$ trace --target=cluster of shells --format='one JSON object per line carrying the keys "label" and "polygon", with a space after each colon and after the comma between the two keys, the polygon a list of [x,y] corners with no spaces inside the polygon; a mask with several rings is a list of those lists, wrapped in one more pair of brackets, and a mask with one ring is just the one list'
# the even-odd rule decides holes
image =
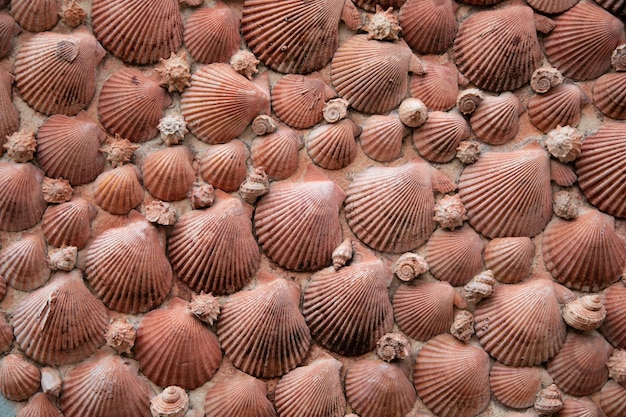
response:
{"label": "cluster of shells", "polygon": [[411,417],[538,416],[581,417],[626,417],[626,183],[626,2],[622,0],[380,0],[251,0],[222,2],[206,0],[0,0],[0,352],[0,411],[3,416],[130,417],[150,416]]}

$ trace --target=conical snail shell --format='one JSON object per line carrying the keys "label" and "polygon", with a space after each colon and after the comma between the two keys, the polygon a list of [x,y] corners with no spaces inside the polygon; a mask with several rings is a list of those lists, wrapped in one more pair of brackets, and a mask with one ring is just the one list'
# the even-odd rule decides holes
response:
{"label": "conical snail shell", "polygon": [[562,312],[564,321],[569,325],[579,330],[586,331],[596,329],[602,324],[606,316],[606,309],[602,303],[599,295],[595,294],[593,295],[585,296],[577,299],[565,305]]}
{"label": "conical snail shell", "polygon": [[163,390],[163,392],[150,400],[150,410],[153,417],[183,417],[189,408],[189,398],[185,390],[177,386],[169,386]]}

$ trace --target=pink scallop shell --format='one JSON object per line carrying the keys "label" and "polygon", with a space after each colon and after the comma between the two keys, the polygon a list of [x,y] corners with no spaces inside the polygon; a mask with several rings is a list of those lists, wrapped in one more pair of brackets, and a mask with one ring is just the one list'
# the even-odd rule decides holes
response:
{"label": "pink scallop shell", "polygon": [[26,30],[33,32],[40,32],[52,29],[56,24],[59,18],[58,12],[57,1],[53,0],[11,0],[11,13],[19,25]]}
{"label": "pink scallop shell", "polygon": [[41,170],[30,163],[15,164],[9,163],[0,163],[0,188],[2,192],[0,196],[0,229],[12,232],[28,229],[40,221],[46,207],[41,187],[43,176]]}
{"label": "pink scallop shell", "polygon": [[413,141],[420,154],[429,161],[442,163],[451,161],[456,155],[458,147],[461,141],[467,139],[470,134],[470,130],[463,116],[457,111],[448,112],[432,111],[423,125],[413,131]]}
{"label": "pink scallop shell", "polygon": [[229,192],[236,191],[247,176],[247,172],[246,161],[247,157],[245,145],[240,140],[234,140],[224,144],[214,145],[208,148],[200,159],[199,171],[204,179],[216,188]]}
{"label": "pink scallop shell", "polygon": [[606,317],[600,328],[600,332],[603,334],[607,341],[617,348],[622,349],[626,349],[626,322],[622,319],[626,313],[626,303],[623,301],[626,300],[626,288],[622,282],[618,281],[607,289],[602,296],[602,303],[606,309]]}
{"label": "pink scallop shell", "polygon": [[601,414],[597,405],[590,399],[586,398],[580,400],[576,399],[568,398],[564,400],[563,407],[559,413],[557,417],[601,417]]}
{"label": "pink scallop shell", "polygon": [[536,397],[542,386],[542,381],[545,380],[545,370],[540,367],[512,367],[495,362],[490,373],[490,387],[495,397],[503,404],[508,407],[520,409],[533,406]]}
{"label": "pink scallop shell", "polygon": [[[7,318],[5,312],[0,312],[0,353],[6,353],[12,345],[13,339],[13,333],[12,326],[7,322]],[[4,287],[1,283],[0,286]],[[4,297],[4,294],[1,295]],[[1,291],[4,292],[4,290]]]}
{"label": "pink scallop shell", "polygon": [[240,416],[263,417],[276,417],[276,413],[272,404],[267,397],[267,388],[265,383],[260,380],[243,373],[238,373],[233,376],[218,382],[207,390],[205,399],[204,408],[207,417],[235,417]]}
{"label": "pink scallop shell", "polygon": [[412,49],[424,54],[437,54],[443,52],[451,46],[456,35],[457,27],[455,15],[456,5],[450,0],[408,0],[402,6],[398,15],[398,19],[402,30],[403,37]]}
{"label": "pink scallop shell", "polygon": [[568,187],[573,185],[577,180],[576,174],[573,169],[568,165],[561,163],[555,159],[551,159],[550,162],[551,180],[557,184],[563,187]]}
{"label": "pink scallop shell", "polygon": [[63,415],[51,401],[47,395],[41,392],[34,395],[29,401],[27,405],[18,413],[16,417],[63,417]]}
{"label": "pink scallop shell", "polygon": [[626,411],[626,388],[613,381],[609,381],[602,389],[598,397],[599,404],[605,417],[622,417]]}
{"label": "pink scallop shell", "polygon": [[606,74],[599,78],[596,82],[593,88],[593,99],[594,103],[602,113],[612,118],[622,120],[626,119],[626,106],[624,103],[626,99],[626,74],[619,72]]}
{"label": "pink scallop shell", "polygon": [[4,148],[2,146],[5,144],[7,136],[12,134],[18,130],[20,123],[19,114],[12,101],[12,86],[14,78],[8,71],[0,70],[0,154],[4,152]]}
{"label": "pink scallop shell", "polygon": [[90,236],[90,224],[97,214],[97,209],[85,200],[79,197],[73,197],[71,201],[61,204],[48,206],[43,216],[41,226],[44,235],[49,244],[59,248],[65,246],[75,246],[79,249],[83,249],[86,246]]}
{"label": "pink scallop shell", "polygon": [[36,366],[29,362],[20,354],[10,354],[5,356],[0,364],[0,394],[7,399],[14,401],[23,401],[27,399],[36,392],[39,387],[40,379],[40,371]]}
{"label": "pink scallop shell", "polygon": [[356,137],[360,134],[361,128],[350,119],[343,119],[336,123],[322,125],[315,128],[310,131],[307,139],[307,151],[313,162],[325,169],[334,170],[342,169],[352,163],[356,157],[357,151]]}
{"label": "pink scallop shell", "polygon": [[147,190],[156,197],[164,201],[177,201],[187,198],[187,193],[196,178],[195,170],[192,165],[193,160],[193,156],[189,149],[184,146],[173,146],[152,153],[144,159],[142,166],[143,176],[143,180]]}
{"label": "pink scallop shell", "polygon": [[612,13],[619,15],[622,17],[626,16],[626,2],[623,0],[596,0],[596,3]]}
{"label": "pink scallop shell", "polygon": [[479,273],[483,268],[482,258],[481,254],[483,247],[480,237],[470,226],[466,225],[461,228],[451,231],[439,228],[432,235],[426,244],[426,261],[430,267],[430,271],[437,279],[448,282],[454,286],[461,286],[467,284],[473,276]]}
{"label": "pink scallop shell", "polygon": [[2,58],[9,54],[12,48],[12,38],[16,35],[21,31],[20,27],[9,13],[5,11],[0,11],[0,58]]}
{"label": "pink scallop shell", "polygon": [[402,148],[403,139],[406,134],[407,129],[401,121],[396,112],[386,116],[382,115],[373,115],[367,118],[361,125],[362,130],[359,139],[362,148],[366,155],[380,162],[388,162],[393,160],[400,156]]}
{"label": "pink scallop shell", "polygon": [[302,146],[302,141],[297,133],[285,126],[279,125],[276,131],[268,135],[257,137],[252,144],[251,156],[254,167],[263,167],[265,171],[271,178],[279,180],[285,179],[293,175],[297,171],[299,160],[299,150]]}
{"label": "pink scallop shell", "polygon": [[528,104],[528,115],[532,124],[537,128],[543,132],[547,132],[559,126],[569,126],[574,127],[578,125],[580,121],[582,109],[587,99],[585,95],[578,85],[571,83],[564,83],[552,89],[545,94],[533,95]]}
{"label": "pink scallop shell", "polygon": [[516,96],[509,92],[506,92],[496,97],[492,96],[487,96],[478,106],[475,112],[473,112],[470,118],[470,124],[477,137],[484,142],[494,145],[501,145],[513,139],[517,134],[519,130],[519,117],[524,110]]}
{"label": "pink scallop shell", "polygon": [[51,273],[48,265],[46,253],[47,249],[44,241],[40,235],[30,234],[23,234],[21,239],[0,251],[0,277],[1,275],[9,286],[21,291],[30,291],[42,286],[49,278]]}
{"label": "pink scallop shell", "polygon": [[484,257],[485,267],[493,272],[496,279],[501,282],[508,283],[518,283],[525,279],[530,273],[535,252],[535,248],[533,243],[529,237],[510,237],[508,238],[497,238],[490,241],[486,246],[484,252]]}
{"label": "pink scallop shell", "polygon": [[96,179],[93,186],[95,201],[101,208],[113,214],[126,214],[143,202],[144,190],[139,181],[137,169],[134,165],[128,164],[105,172],[99,175]]}
{"label": "pink scallop shell", "polygon": [[189,52],[194,59],[204,64],[209,64],[215,62],[228,62],[231,56],[238,51],[242,38],[239,32],[239,18],[236,12],[219,0],[213,7],[199,8],[190,14],[185,24],[184,35],[184,42]]}
{"label": "pink scallop shell", "polygon": [[569,9],[577,4],[578,0],[527,0],[527,3],[534,9],[542,13],[548,14],[552,14],[561,13]]}
{"label": "pink scallop shell", "polygon": [[455,66],[451,63],[445,64],[439,64],[432,62],[426,61],[425,65],[427,72],[422,75],[415,75],[411,76],[410,91],[412,97],[420,99],[430,110],[441,111],[445,111],[449,110],[455,106],[458,94],[458,80],[459,74]]}

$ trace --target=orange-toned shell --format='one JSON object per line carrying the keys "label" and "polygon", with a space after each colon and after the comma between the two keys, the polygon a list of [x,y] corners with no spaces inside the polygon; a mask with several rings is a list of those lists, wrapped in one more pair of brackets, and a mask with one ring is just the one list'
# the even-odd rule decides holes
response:
{"label": "orange-toned shell", "polygon": [[600,327],[606,316],[606,310],[602,303],[599,294],[593,294],[579,298],[564,305],[562,311],[562,317],[567,324],[576,329],[586,331],[596,329]]}
{"label": "orange-toned shell", "polygon": [[225,193],[218,191],[216,204],[205,210],[194,210],[181,216],[175,225],[168,242],[169,258],[178,279],[186,283],[197,292],[210,292],[220,295],[231,293],[240,289],[247,283],[257,270],[260,256],[258,247],[252,233],[248,205]]}
{"label": "orange-toned shell", "polygon": [[213,7],[200,8],[191,13],[185,24],[184,35],[184,42],[189,52],[194,59],[204,64],[208,64],[216,62],[228,62],[231,56],[238,52],[242,37],[239,33],[239,18],[235,11],[220,1],[217,1]]}
{"label": "orange-toned shell", "polygon": [[[374,249],[387,252],[401,253],[417,247],[426,241],[434,229],[433,210],[435,205],[433,189],[440,192],[451,192],[455,187],[454,183],[444,175],[419,158],[415,158],[409,162],[396,167],[371,167],[360,173],[350,185],[346,193],[345,211],[348,224],[359,239]],[[384,209],[380,206],[384,201]]]}
{"label": "orange-toned shell", "polygon": [[392,278],[392,272],[371,252],[355,242],[355,254],[351,264],[336,271],[331,267],[316,273],[312,276],[304,295],[303,304],[303,312],[312,334],[316,341],[326,348],[343,355],[359,355],[374,349],[379,338],[390,331],[393,325],[393,310],[386,290]]}
{"label": "orange-toned shell", "polygon": [[346,395],[352,409],[362,417],[403,417],[411,410],[416,399],[415,389],[403,371],[398,365],[387,363],[381,360],[362,360],[354,363],[348,369],[345,382],[346,390]]}
{"label": "orange-toned shell", "polygon": [[594,331],[581,333],[569,332],[563,345],[558,353],[547,364],[547,370],[554,380],[555,384],[565,393],[577,396],[589,395],[601,389],[608,379],[608,370],[605,365],[614,350],[601,335]]}
{"label": "orange-toned shell", "polygon": [[626,324],[623,319],[626,309],[626,305],[624,301],[626,298],[626,288],[621,281],[609,287],[602,296],[602,303],[606,309],[606,317],[600,328],[600,330],[606,339],[614,346],[621,349],[626,349]]}
{"label": "orange-toned shell", "polygon": [[40,235],[32,234],[28,234],[23,234],[21,239],[0,251],[0,275],[8,285],[21,291],[30,291],[43,285],[51,275],[46,256],[47,249],[44,241]]}
{"label": "orange-toned shell", "polygon": [[406,43],[394,43],[367,39],[367,35],[355,35],[342,44],[333,57],[331,65],[331,80],[339,95],[343,98],[347,99],[353,108],[361,112],[383,114],[398,106],[405,96],[409,79],[408,73],[422,74],[426,72],[422,62],[414,55]]}
{"label": "orange-toned shell", "polygon": [[540,367],[512,367],[504,365],[499,362],[495,362],[490,373],[490,386],[494,395],[500,402],[508,407],[515,408],[527,408],[533,406],[536,396],[542,387],[542,383],[545,379],[545,370]]}
{"label": "orange-toned shell", "polygon": [[417,149],[423,157],[430,161],[443,163],[452,160],[456,155],[458,147],[461,141],[468,138],[470,134],[469,128],[465,120],[458,111],[447,112],[435,111],[429,113],[428,118],[424,125],[414,130],[413,135],[413,141]]}
{"label": "orange-toned shell", "polygon": [[486,6],[493,5],[498,3],[503,0],[461,0],[462,3],[473,5],[482,6]]}
{"label": "orange-toned shell", "polygon": [[58,365],[78,362],[88,357],[105,342],[104,332],[108,323],[108,312],[102,302],[92,295],[83,282],[82,273],[76,269],[70,272],[57,272],[46,286],[31,293],[18,304],[13,317],[14,332],[17,343],[26,354],[39,362],[51,365]]}
{"label": "orange-toned shell", "polygon": [[343,190],[312,165],[308,165],[302,178],[272,184],[270,191],[258,202],[254,217],[256,235],[259,243],[267,255],[274,261],[285,268],[295,270],[314,271],[332,263],[332,251],[342,242],[342,232],[338,214],[345,196]]}
{"label": "orange-toned shell", "polygon": [[195,172],[192,165],[193,157],[189,149],[183,146],[174,146],[160,150],[149,155],[143,162],[142,167],[144,184],[149,192],[156,197],[164,201],[175,201],[185,199],[188,191],[196,178]]}
{"label": "orange-toned shell", "polygon": [[270,134],[256,138],[252,144],[251,156],[254,167],[263,167],[266,173],[271,177],[278,180],[286,179],[292,175],[297,171],[299,159],[298,153],[302,145],[302,141],[298,134],[289,128],[283,125],[279,125],[276,131]]}
{"label": "orange-toned shell", "polygon": [[[11,346],[13,339],[13,331],[11,325],[7,321],[6,315],[4,312],[0,312],[0,353],[4,353],[8,351]],[[0,289],[0,293],[4,298],[4,291]],[[2,284],[0,284],[0,287],[2,287]]]}
{"label": "orange-toned shell", "polygon": [[43,181],[43,174],[40,169],[29,163],[14,164],[10,163],[0,163],[0,188],[2,192],[0,196],[0,229],[12,232],[23,230],[31,227],[39,222],[47,205],[43,195],[41,185]]}
{"label": "orange-toned shell", "polygon": [[26,406],[18,413],[16,417],[63,417],[63,415],[50,400],[46,394],[40,392],[36,394],[31,398]]}
{"label": "orange-toned shell", "polygon": [[530,273],[535,251],[534,245],[530,238],[526,237],[511,237],[507,238],[497,238],[490,241],[486,246],[484,252],[484,257],[485,267],[493,272],[496,279],[501,282],[508,283],[518,283],[525,279]]}
{"label": "orange-toned shell", "polygon": [[57,0],[11,0],[11,13],[22,28],[32,32],[42,32],[53,28],[56,24],[59,18]]}
{"label": "orange-toned shell", "polygon": [[561,13],[569,9],[575,5],[579,0],[527,0],[527,3],[534,9],[540,12],[548,14],[554,14]]}
{"label": "orange-toned shell", "polygon": [[20,26],[16,22],[13,17],[8,12],[4,11],[0,11],[0,58],[5,57],[11,51],[12,47],[12,40],[13,36],[21,32]]}
{"label": "orange-toned shell", "polygon": [[430,271],[437,279],[448,282],[454,286],[459,286],[467,284],[473,276],[480,272],[483,268],[483,264],[481,254],[483,247],[480,237],[470,226],[466,225],[464,227],[451,231],[443,229],[437,229],[432,235],[426,244],[426,260],[430,267]]}
{"label": "orange-toned shell", "polygon": [[626,119],[626,104],[623,103],[626,99],[626,73],[622,72],[616,72],[603,75],[596,82],[593,88],[593,99],[594,103],[603,114],[613,118],[622,120]]}
{"label": "orange-toned shell", "polygon": [[267,397],[267,388],[265,383],[260,380],[243,373],[238,373],[228,378],[221,380],[207,390],[204,405],[204,410],[206,413],[206,417],[237,417],[241,416],[262,417],[276,417],[276,413],[272,404]]}
{"label": "orange-toned shell", "polygon": [[581,207],[577,218],[573,220],[564,220],[556,217],[546,228],[543,235],[542,249],[546,268],[557,281],[571,288],[583,291],[597,291],[608,286],[618,280],[626,264],[626,242],[614,232],[614,219],[598,211]]}
{"label": "orange-toned shell", "polygon": [[342,367],[341,362],[329,356],[324,356],[303,367],[296,368],[283,377],[278,383],[276,387],[274,402],[279,415],[283,417],[314,417],[318,416],[333,417],[341,417],[345,414],[346,402],[341,385],[340,371]]}
{"label": "orange-toned shell", "polygon": [[442,52],[452,45],[456,34],[457,28],[455,14],[456,5],[450,0],[408,0],[402,6],[398,15],[398,19],[402,29],[402,33],[403,37],[412,49],[424,54],[437,54]]}
{"label": "orange-toned shell", "polygon": [[183,40],[183,25],[178,0],[159,0],[155,2],[146,2],[139,0],[94,0],[92,7],[92,19],[93,31],[104,47],[115,56],[126,62],[139,65],[152,64],[157,62],[162,58],[168,58],[171,52],[177,52]]}
{"label": "orange-toned shell", "polygon": [[128,164],[100,174],[93,184],[94,196],[97,204],[102,208],[112,214],[127,214],[132,209],[138,206],[143,200],[144,194],[144,190],[139,181],[137,169],[134,165]]}
{"label": "orange-toned shell", "polygon": [[27,399],[36,392],[39,387],[40,381],[40,371],[36,366],[29,362],[20,354],[10,354],[4,357],[0,365],[0,393],[6,398],[13,401],[23,401]]}
{"label": "orange-toned shell", "polygon": [[458,186],[458,194],[467,210],[469,222],[478,232],[488,237],[527,236],[531,237],[541,232],[552,216],[552,201],[550,185],[550,159],[548,154],[538,143],[534,142],[515,151],[507,152],[487,152],[482,154],[476,163],[466,166],[461,175]]}
{"label": "orange-toned shell", "polygon": [[626,2],[623,0],[596,0],[596,2],[607,10],[615,14],[617,14],[623,17],[626,16]]}
{"label": "orange-toned shell", "polygon": [[564,83],[552,89],[544,94],[532,96],[528,104],[528,115],[533,126],[544,132],[547,132],[559,126],[577,126],[580,120],[582,109],[587,99],[580,87],[573,83]]}
{"label": "orange-toned shell", "polygon": [[216,336],[189,309],[188,303],[179,298],[175,298],[170,301],[167,309],[157,309],[147,313],[140,322],[134,347],[135,357],[139,362],[141,371],[153,382],[162,387],[176,385],[190,390],[198,387],[210,379],[218,368],[222,359],[222,355],[219,343]]}
{"label": "orange-toned shell", "polygon": [[565,77],[572,78],[576,80],[586,80],[598,77],[611,68],[611,57],[613,52],[618,45],[624,42],[624,25],[620,20],[604,10],[594,2],[581,2],[561,15],[555,17],[556,28],[544,38],[544,47],[547,58]]}
{"label": "orange-toned shell", "polygon": [[74,115],[88,106],[94,95],[96,84],[96,67],[105,55],[105,51],[89,31],[84,27],[80,27],[67,34],[48,32],[35,35],[23,43],[17,55],[15,63],[15,77],[18,90],[22,98],[32,107],[36,110],[46,114],[59,114]]}
{"label": "orange-toned shell", "polygon": [[477,307],[475,314],[475,324],[476,334],[484,348],[495,358],[504,364],[514,366],[534,366],[546,361],[558,352],[565,340],[566,326],[561,317],[557,284],[547,280],[540,279],[518,284],[496,286],[492,296],[482,301]]}
{"label": "orange-toned shell", "polygon": [[[191,132],[201,140],[210,144],[225,143],[240,135],[258,114],[270,114],[270,107],[269,88],[265,85],[267,77],[256,77],[255,84],[235,71],[229,64],[215,63],[200,68],[192,75],[191,86],[184,91],[181,98],[181,111]],[[262,88],[257,84],[263,84]]]}
{"label": "orange-toned shell", "polygon": [[343,168],[347,166],[356,158],[357,152],[356,136],[360,134],[361,128],[350,119],[344,119],[336,123],[321,125],[311,130],[307,138],[307,150],[310,157],[315,163],[323,168],[331,170],[335,170]]}
{"label": "orange-toned shell", "polygon": [[515,137],[519,130],[519,117],[524,110],[516,96],[509,91],[498,96],[489,96],[485,97],[476,110],[470,117],[470,122],[472,129],[478,138],[484,142],[494,145],[500,145],[509,141]]}
{"label": "orange-toned shell", "polygon": [[0,153],[4,152],[4,145],[7,136],[12,134],[18,130],[20,123],[19,114],[12,101],[12,85],[15,77],[5,70],[0,70]]}
{"label": "orange-toned shell", "polygon": [[218,324],[218,336],[225,354],[235,366],[247,373],[257,377],[272,378],[286,374],[303,360],[309,348],[311,337],[304,318],[299,310],[300,291],[296,285],[289,281],[274,276],[266,272],[259,272],[257,276],[267,282],[252,290],[235,293],[223,306]]}
{"label": "orange-toned shell", "polygon": [[43,216],[41,227],[44,235],[49,244],[56,247],[71,246],[75,246],[79,249],[85,248],[90,235],[90,222],[95,218],[97,211],[95,207],[85,200],[79,197],[75,197],[68,202],[57,205],[50,205],[46,210]]}
{"label": "orange-toned shell", "polygon": [[381,162],[388,162],[400,156],[401,152],[403,139],[406,134],[407,129],[400,120],[396,112],[386,116],[382,115],[373,115],[364,120],[361,126],[362,131],[359,140],[365,154],[371,158]]}
{"label": "orange-toned shell", "polygon": [[480,413],[488,404],[490,399],[489,378],[489,355],[482,349],[462,343],[449,334],[437,336],[425,344],[418,354],[414,374],[414,382],[417,393],[425,405],[439,417],[473,417]]}
{"label": "orange-toned shell", "polygon": [[580,399],[567,398],[564,401],[563,407],[557,415],[557,417],[601,417],[601,414],[599,410],[597,405],[587,397],[586,398]]}
{"label": "orange-toned shell", "polygon": [[394,295],[393,304],[394,315],[400,329],[409,336],[421,341],[426,341],[439,334],[448,332],[454,320],[454,306],[463,307],[462,299],[448,282],[439,282],[433,283],[421,281],[417,281],[415,285],[410,286],[406,285],[400,286]]}
{"label": "orange-toned shell", "polygon": [[234,140],[224,144],[213,145],[207,149],[200,159],[199,169],[201,174],[204,179],[216,188],[229,192],[237,190],[246,177],[247,173],[246,161],[247,157],[246,148],[242,141]]}
{"label": "orange-toned shell", "polygon": [[129,416],[150,417],[149,402],[154,393],[148,384],[138,376],[135,367],[117,355],[106,355],[96,360],[83,363],[68,371],[64,379],[60,399],[61,408],[65,417],[78,417],[82,416],[99,417],[125,417]]}
{"label": "orange-toned shell", "polygon": [[577,180],[576,174],[573,169],[568,165],[562,163],[554,159],[550,159],[550,171],[551,180],[557,184],[563,187],[568,187],[573,185]]}
{"label": "orange-toned shell", "polygon": [[626,411],[626,388],[613,381],[609,381],[602,389],[598,397],[598,401],[604,416],[609,417],[622,417]]}
{"label": "orange-toned shell", "polygon": [[411,96],[420,99],[430,110],[441,111],[447,111],[455,106],[458,93],[458,79],[459,75],[456,67],[452,64],[439,64],[429,61],[425,61],[426,74],[420,75],[413,75],[411,78],[410,88]]}

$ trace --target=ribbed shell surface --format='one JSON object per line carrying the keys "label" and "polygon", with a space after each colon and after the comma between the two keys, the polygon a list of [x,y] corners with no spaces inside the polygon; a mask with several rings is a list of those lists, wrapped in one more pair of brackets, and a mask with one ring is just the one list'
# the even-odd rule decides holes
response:
{"label": "ribbed shell surface", "polygon": [[326,101],[336,97],[335,91],[326,84],[318,74],[302,75],[288,74],[277,81],[272,90],[272,107],[277,116],[288,125],[294,128],[302,129],[311,127],[320,122],[323,117],[323,109]]}
{"label": "ribbed shell surface", "polygon": [[[0,70],[0,147],[6,142],[6,136],[12,134],[18,130],[20,121],[18,112],[12,101],[12,86],[14,78],[8,71]],[[2,152],[5,148],[1,148]]]}
{"label": "ribbed shell surface", "polygon": [[134,208],[138,206],[143,201],[144,193],[144,189],[139,181],[137,168],[133,165],[129,164],[101,173],[93,184],[94,196],[96,203],[103,209],[112,214],[116,214],[120,215],[127,214]]}
{"label": "ribbed shell surface", "polygon": [[622,120],[626,119],[626,74],[621,72],[604,74],[597,80],[593,88],[593,99],[594,103],[602,113],[612,118]]}
{"label": "ribbed shell surface", "polygon": [[529,101],[528,106],[528,115],[533,126],[545,133],[559,126],[567,126],[576,127],[580,122],[583,105],[587,99],[580,87],[572,83],[564,83],[552,89],[545,94],[533,95]]}
{"label": "ribbed shell surface", "polygon": [[201,157],[199,163],[199,172],[205,180],[216,188],[229,192],[236,191],[245,179],[247,175],[247,169],[246,164],[247,154],[245,145],[239,140],[233,140],[227,143],[214,145],[208,148]]}
{"label": "ribbed shell surface", "polygon": [[57,2],[53,0],[11,0],[11,13],[22,28],[32,32],[39,32],[52,29],[59,19]]}
{"label": "ribbed shell surface", "polygon": [[258,137],[252,142],[251,157],[255,167],[263,167],[266,173],[271,177],[277,180],[285,179],[294,174],[298,170],[299,156],[299,150],[302,146],[302,141],[298,134],[285,126],[279,126],[275,132],[265,136]]}
{"label": "ribbed shell surface", "polygon": [[41,170],[30,163],[17,164],[7,163],[0,163],[0,196],[0,229],[12,232],[23,230],[34,226],[42,217],[47,205],[44,199],[41,186],[43,179],[43,174]]}
{"label": "ribbed shell surface", "polygon": [[276,417],[276,412],[273,405],[267,398],[267,390],[265,382],[240,372],[232,377],[218,382],[207,390],[205,399],[204,408],[207,417],[238,417],[242,416],[253,417]]}
{"label": "ribbed shell surface", "polygon": [[433,233],[426,244],[426,260],[434,277],[442,281],[447,281],[453,286],[459,286],[467,284],[473,276],[479,273],[483,268],[482,256],[481,255],[483,247],[480,237],[472,228],[467,225],[451,231],[440,228]]}
{"label": "ribbed shell surface", "polygon": [[408,0],[401,8],[398,17],[399,22],[402,29],[402,34],[407,43],[415,50],[424,54],[435,54],[443,52],[453,43],[456,33],[457,27],[455,13],[455,6],[451,0]]}
{"label": "ribbed shell surface", "polygon": [[57,205],[49,205],[43,216],[41,226],[44,235],[49,244],[59,248],[65,246],[76,246],[79,250],[84,248],[87,244],[90,234],[90,224],[97,214],[97,209],[86,200],[79,197],[75,197],[68,202]]}
{"label": "ribbed shell surface", "polygon": [[194,59],[204,64],[209,64],[215,62],[228,62],[231,56],[239,50],[241,39],[238,29],[239,25],[239,18],[236,12],[219,0],[214,7],[199,8],[190,15],[185,24],[184,37],[185,45]]}
{"label": "ribbed shell surface", "polygon": [[164,201],[176,201],[181,200],[187,197],[187,193],[196,178],[195,170],[192,165],[193,160],[193,156],[187,147],[181,146],[175,146],[160,150],[149,155],[144,161],[142,165],[143,178],[144,184],[149,192],[156,197]]}
{"label": "ribbed shell surface", "polygon": [[21,291],[30,291],[41,286],[47,281],[50,276],[46,254],[47,250],[45,243],[40,235],[24,233],[21,239],[3,249],[0,253],[0,275],[8,285]]}

